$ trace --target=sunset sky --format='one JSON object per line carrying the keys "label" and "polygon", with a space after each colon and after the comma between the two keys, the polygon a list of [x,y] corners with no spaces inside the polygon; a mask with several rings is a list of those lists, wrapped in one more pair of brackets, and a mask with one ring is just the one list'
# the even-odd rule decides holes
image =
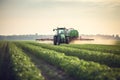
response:
{"label": "sunset sky", "polygon": [[120,0],[0,0],[0,35],[8,35],[31,34],[36,34],[34,33],[43,34],[53,34],[53,28],[59,27],[74,28],[78,30],[80,34],[111,34],[109,35],[115,34],[119,34],[120,36]]}

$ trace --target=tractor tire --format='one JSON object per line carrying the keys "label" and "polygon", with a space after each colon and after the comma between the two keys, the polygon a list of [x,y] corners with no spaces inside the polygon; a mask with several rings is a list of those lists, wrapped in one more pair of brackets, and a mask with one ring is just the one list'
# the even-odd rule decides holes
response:
{"label": "tractor tire", "polygon": [[57,38],[58,37],[54,36],[54,45],[57,45]]}
{"label": "tractor tire", "polygon": [[61,41],[60,43],[60,37],[58,35],[57,40],[57,45],[60,45]]}
{"label": "tractor tire", "polygon": [[69,41],[69,37],[66,37],[66,44],[69,44],[70,40]]}

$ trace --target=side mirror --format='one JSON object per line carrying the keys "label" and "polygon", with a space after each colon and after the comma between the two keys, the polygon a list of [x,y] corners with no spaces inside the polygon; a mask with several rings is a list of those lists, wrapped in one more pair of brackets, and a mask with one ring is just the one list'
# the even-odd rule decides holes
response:
{"label": "side mirror", "polygon": [[54,32],[56,29],[53,29]]}

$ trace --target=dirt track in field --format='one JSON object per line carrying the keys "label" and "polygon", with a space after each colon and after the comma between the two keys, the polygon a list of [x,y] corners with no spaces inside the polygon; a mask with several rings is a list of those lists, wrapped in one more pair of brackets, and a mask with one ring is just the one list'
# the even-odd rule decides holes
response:
{"label": "dirt track in field", "polygon": [[8,44],[6,42],[0,51],[0,55],[2,59],[1,58],[2,62],[2,63],[0,67],[1,71],[0,69],[0,80],[15,80],[12,74],[12,72],[10,62],[10,56],[8,52]]}

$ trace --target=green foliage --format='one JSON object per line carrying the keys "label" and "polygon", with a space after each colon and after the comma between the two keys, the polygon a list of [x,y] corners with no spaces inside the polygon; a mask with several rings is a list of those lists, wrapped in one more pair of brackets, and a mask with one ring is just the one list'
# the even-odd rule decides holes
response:
{"label": "green foliage", "polygon": [[15,44],[9,43],[9,49],[11,64],[13,66],[11,66],[13,70],[13,74],[15,75],[16,79],[17,80],[44,80],[44,79],[40,72],[31,61],[29,57],[23,52],[21,52],[23,51],[14,45]]}
{"label": "green foliage", "polygon": [[[40,72],[31,61],[29,57],[22,51],[22,49],[30,53],[35,55],[51,64],[52,64],[57,67],[62,69],[63,70],[71,76],[78,80],[119,80],[120,78],[120,69],[118,65],[117,68],[111,68],[107,66],[104,66],[109,64],[112,67],[116,67],[116,62],[117,63],[119,64],[120,60],[119,62],[119,55],[112,54],[115,52],[111,52],[120,49],[117,47],[108,53],[105,53],[108,47],[108,52],[110,48],[111,49],[113,49],[107,46],[103,48],[105,50],[101,51],[98,50],[103,49],[98,47],[99,45],[98,45],[95,47],[94,46],[93,50],[79,48],[80,45],[68,45],[56,46],[45,44],[41,44],[30,42],[14,42],[17,44],[9,43],[9,47],[10,60],[12,67],[13,72],[12,72],[16,78],[16,80],[44,80],[44,78],[42,77]],[[0,43],[0,63],[1,63],[3,58],[2,57],[1,55],[6,43],[7,42],[3,41],[1,42]],[[98,64],[100,63],[105,64],[105,65]],[[98,60],[95,62],[94,61],[94,60]],[[105,45],[101,45],[100,46],[104,46]],[[87,47],[91,47],[91,44],[90,46]],[[98,63],[97,64],[96,62],[100,62]],[[94,49],[95,48],[96,48],[96,50]],[[68,56],[65,55],[70,55]],[[89,60],[87,61],[84,60]],[[82,44],[81,46],[83,46]],[[114,62],[115,64],[113,64]],[[75,47],[76,46],[78,47]],[[21,48],[18,48],[19,47]],[[76,57],[73,57],[74,56]],[[78,57],[80,58],[77,58]],[[102,63],[103,62],[105,63]]]}
{"label": "green foliage", "polygon": [[98,44],[100,45],[96,44],[75,44],[65,45],[65,44],[61,46],[63,46],[75,48],[81,49],[85,49],[93,51],[97,51],[109,53],[120,55],[120,45],[102,45]]}
{"label": "green foliage", "polygon": [[[101,65],[97,63],[92,62],[88,62],[81,59],[76,58],[78,57],[68,56],[64,55],[64,53],[57,52],[52,50],[45,49],[40,47],[24,43],[16,43],[17,45],[18,46],[27,51],[39,57],[52,64],[62,69],[71,76],[75,77],[76,79],[83,80],[117,80],[118,76],[116,78],[116,75],[110,76],[115,73],[114,72],[110,72],[110,73],[108,72],[113,70],[111,68],[104,65]],[[67,48],[65,48],[64,50],[65,52]],[[50,45],[49,47],[51,47]],[[61,50],[60,48],[59,50]]]}
{"label": "green foliage", "polygon": [[111,54],[95,51],[91,51],[83,49],[79,49],[73,48],[62,46],[56,46],[48,44],[43,44],[33,43],[29,43],[32,44],[45,48],[55,50],[59,52],[62,52],[66,54],[67,55],[71,56],[75,56],[81,59],[87,60],[88,61],[92,61],[99,62],[99,63],[107,65],[111,67],[120,67],[120,56],[118,55]]}

